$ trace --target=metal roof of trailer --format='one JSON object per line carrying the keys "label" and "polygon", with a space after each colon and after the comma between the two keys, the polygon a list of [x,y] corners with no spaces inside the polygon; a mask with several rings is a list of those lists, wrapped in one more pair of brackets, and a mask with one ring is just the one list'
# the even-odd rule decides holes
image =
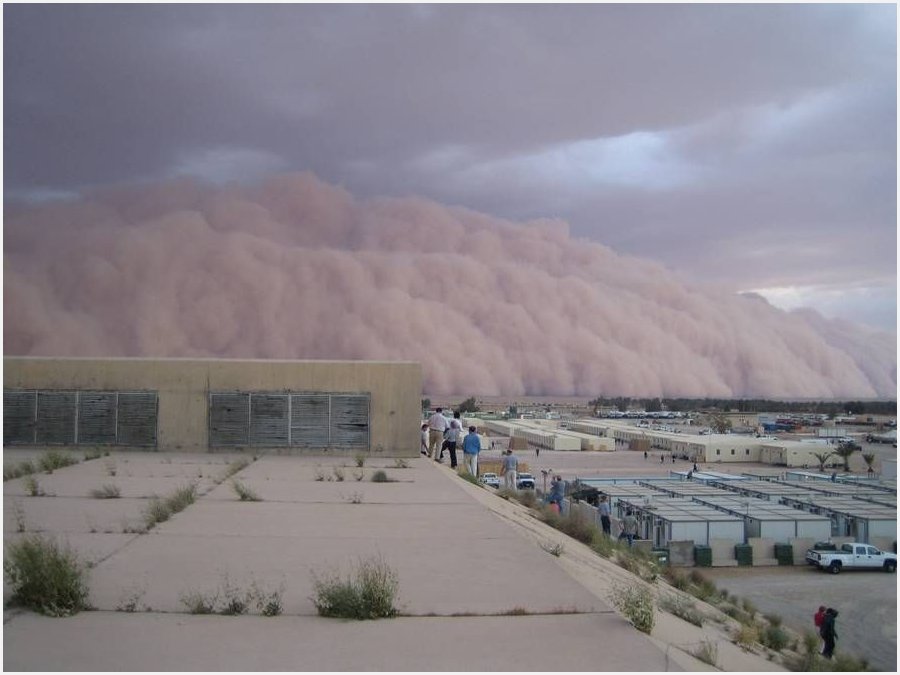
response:
{"label": "metal roof of trailer", "polygon": [[666,497],[653,497],[648,504],[640,499],[619,498],[619,501],[637,510],[652,514],[658,518],[671,522],[742,522],[742,518],[717,510],[712,507],[686,498]]}
{"label": "metal roof of trailer", "polygon": [[664,482],[653,480],[643,480],[640,484],[666,493],[678,497],[688,497],[696,495],[723,495],[727,496],[729,492],[717,487],[691,481],[670,481]]}
{"label": "metal roof of trailer", "polygon": [[629,497],[640,498],[646,495],[660,497],[662,493],[646,486],[632,484],[628,485],[618,484],[603,484],[601,485],[593,485],[600,493],[617,499]]}
{"label": "metal roof of trailer", "polygon": [[809,489],[805,485],[790,484],[779,482],[764,480],[757,481],[748,481],[737,483],[729,482],[716,484],[725,489],[731,491],[738,491],[767,498],[789,496],[797,496],[821,494]]}
{"label": "metal roof of trailer", "polygon": [[840,481],[847,484],[857,485],[875,490],[896,494],[897,490],[896,480],[872,479],[860,476],[848,476],[846,477],[839,477]]}
{"label": "metal roof of trailer", "polygon": [[885,494],[878,490],[853,484],[849,484],[827,481],[779,481],[779,484],[788,485],[831,496],[877,496]]}
{"label": "metal roof of trailer", "polygon": [[872,520],[896,520],[897,512],[895,508],[847,497],[834,497],[814,495],[803,497],[786,497],[785,501],[802,506],[806,508],[812,507],[856,518]]}
{"label": "metal roof of trailer", "polygon": [[755,520],[766,521],[831,521],[827,516],[808,512],[786,505],[760,499],[731,496],[694,496],[694,500],[726,511],[735,515],[747,517]]}

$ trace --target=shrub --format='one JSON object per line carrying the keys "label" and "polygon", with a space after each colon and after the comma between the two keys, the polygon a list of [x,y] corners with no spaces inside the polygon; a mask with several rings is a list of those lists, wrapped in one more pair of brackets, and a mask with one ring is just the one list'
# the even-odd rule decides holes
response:
{"label": "shrub", "polygon": [[6,481],[18,478],[24,475],[35,473],[36,469],[33,463],[29,460],[23,460],[17,464],[4,467],[4,475],[3,480]]}
{"label": "shrub", "polygon": [[252,490],[236,479],[233,479],[231,483],[233,489],[239,497],[241,501],[261,501],[261,498]]}
{"label": "shrub", "polygon": [[482,486],[478,479],[466,470],[459,470],[457,475],[464,480],[478,486]]}
{"label": "shrub", "polygon": [[362,468],[366,461],[366,455],[362,453],[357,453],[354,457],[355,464],[358,468]]}
{"label": "shrub", "polygon": [[717,645],[713,641],[703,640],[698,648],[691,653],[700,660],[714,667],[717,667],[718,653]]}
{"label": "shrub", "polygon": [[635,628],[648,634],[652,631],[655,621],[655,617],[653,597],[649,590],[644,585],[633,585],[628,587],[618,586],[614,587],[611,596],[612,603],[626,616]]}
{"label": "shrub", "polygon": [[742,624],[737,630],[733,637],[734,642],[744,649],[747,649],[755,643],[759,641],[759,634],[757,628],[754,624]]}
{"label": "shrub", "polygon": [[743,598],[742,603],[743,608],[746,612],[752,616],[757,612],[757,608],[755,606],[749,598]]}
{"label": "shrub", "polygon": [[223,583],[222,594],[224,597],[224,605],[218,612],[223,615],[241,615],[247,613],[253,599],[252,595],[252,591],[245,592],[241,592],[239,588],[230,585],[226,577]]}
{"label": "shrub", "polygon": [[38,468],[42,471],[49,473],[53,473],[53,470],[76,464],[80,461],[72,456],[55,450],[51,450],[44,453],[38,460]]}
{"label": "shrub", "polygon": [[409,468],[409,464],[405,459],[401,458],[396,458],[394,464],[394,468],[400,469],[404,469]]}
{"label": "shrub", "polygon": [[373,482],[380,483],[393,482],[388,476],[384,470],[379,469],[372,474],[371,481]]}
{"label": "shrub", "polygon": [[215,608],[218,598],[218,594],[208,595],[194,591],[182,593],[180,599],[181,603],[185,606],[190,614],[211,614],[215,612]]}
{"label": "shrub", "polygon": [[784,629],[779,626],[773,625],[769,625],[762,632],[760,639],[763,645],[775,651],[782,651],[787,645],[790,639]]}
{"label": "shrub", "polygon": [[271,591],[261,588],[256,582],[252,582],[250,594],[253,599],[258,612],[264,616],[277,616],[283,613],[283,609],[282,601],[283,585],[275,590]]}
{"label": "shrub", "polygon": [[87,608],[88,592],[85,577],[85,569],[72,550],[60,548],[56,543],[37,536],[32,536],[8,545],[4,563],[4,572],[12,590],[12,602],[50,616],[69,616]]}
{"label": "shrub", "polygon": [[196,489],[196,485],[192,483],[176,490],[166,499],[166,505],[172,515],[183,510],[195,501],[197,496]]}
{"label": "shrub", "polygon": [[520,490],[515,496],[518,501],[525,506],[529,508],[534,507],[538,500],[533,490]]}
{"label": "shrub", "polygon": [[28,475],[23,482],[23,486],[27,494],[31,496],[43,496],[44,493],[37,480],[33,475]]}
{"label": "shrub", "polygon": [[101,499],[105,499],[120,498],[120,488],[113,484],[104,484],[100,488],[91,490],[90,494],[92,498]]}
{"label": "shrub", "polygon": [[643,580],[653,584],[658,576],[658,565],[655,561],[643,556],[629,548],[618,550],[615,560],[616,564],[639,577]]}
{"label": "shrub", "polygon": [[317,469],[316,474],[315,472],[314,480],[318,482],[321,482],[325,480],[325,475],[322,471],[321,469]]}
{"label": "shrub", "polygon": [[349,503],[354,504],[361,504],[363,501],[363,495],[358,492],[353,492],[346,498]]}
{"label": "shrub", "polygon": [[675,588],[682,591],[686,591],[689,586],[689,581],[687,575],[674,569],[675,568],[667,567],[664,572],[665,576],[671,585]]}
{"label": "shrub", "polygon": [[83,457],[84,461],[88,461],[100,458],[103,455],[99,449],[94,449],[92,450],[86,450]]}
{"label": "shrub", "polygon": [[327,617],[350,618],[361,620],[394,617],[397,613],[394,602],[398,586],[396,574],[380,557],[375,557],[359,561],[355,575],[343,580],[334,573],[323,579],[313,575],[315,595],[312,599],[319,615]]}
{"label": "shrub", "polygon": [[354,479],[358,482],[360,482],[364,479],[365,473],[361,468],[360,470],[356,471],[354,471],[353,475]]}
{"label": "shrub", "polygon": [[343,482],[345,477],[343,470],[339,467],[333,467],[333,471],[334,477],[337,482]]}
{"label": "shrub", "polygon": [[691,602],[680,596],[663,596],[659,601],[659,608],[672,614],[701,628],[704,621],[704,615],[697,611],[696,606]]}
{"label": "shrub", "polygon": [[152,528],[158,523],[167,521],[171,514],[164,501],[154,496],[150,501],[144,512],[144,522],[147,529]]}
{"label": "shrub", "polygon": [[115,460],[110,459],[104,462],[104,467],[106,471],[107,475],[114,477],[117,473],[117,466]]}
{"label": "shrub", "polygon": [[831,667],[833,671],[844,672],[859,672],[869,670],[869,664],[867,659],[863,658],[857,658],[845,653],[840,653],[836,652],[831,663]]}
{"label": "shrub", "polygon": [[776,614],[768,613],[764,614],[764,618],[770,625],[775,626],[781,626],[783,620],[781,616]]}
{"label": "shrub", "polygon": [[750,625],[754,623],[752,617],[741,609],[735,605],[728,604],[720,608],[725,614],[742,624],[746,625]]}

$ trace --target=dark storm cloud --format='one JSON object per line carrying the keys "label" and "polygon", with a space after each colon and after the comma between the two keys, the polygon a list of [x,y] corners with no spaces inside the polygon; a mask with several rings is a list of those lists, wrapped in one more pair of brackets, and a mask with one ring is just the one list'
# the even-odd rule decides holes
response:
{"label": "dark storm cloud", "polygon": [[664,263],[687,278],[725,283],[730,289],[795,294],[831,313],[892,327],[896,319],[896,9],[892,6],[807,5],[349,6],[236,5],[74,6],[7,5],[4,12],[5,102],[5,186],[7,197],[51,195],[88,186],[189,174],[211,182],[254,181],[274,171],[307,169],[362,196],[417,194],[511,218],[561,217],[570,222],[573,233]]}

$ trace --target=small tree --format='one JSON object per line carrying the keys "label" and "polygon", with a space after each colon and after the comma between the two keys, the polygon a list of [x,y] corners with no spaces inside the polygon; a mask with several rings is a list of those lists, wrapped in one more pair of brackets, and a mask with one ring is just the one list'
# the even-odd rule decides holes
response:
{"label": "small tree", "polygon": [[816,452],[812,453],[819,463],[819,470],[824,472],[826,462],[835,454],[830,451],[826,452]]}
{"label": "small tree", "polygon": [[867,473],[871,474],[874,473],[874,463],[876,455],[873,453],[863,453],[862,457],[867,467]]}
{"label": "small tree", "polygon": [[731,429],[732,425],[731,421],[722,414],[711,414],[709,425],[714,432],[719,433],[725,433]]}
{"label": "small tree", "polygon": [[844,472],[850,472],[849,461],[852,454],[856,452],[861,451],[861,447],[852,441],[844,441],[839,444],[835,453],[844,460]]}
{"label": "small tree", "polygon": [[456,409],[456,411],[462,414],[469,413],[473,413],[478,412],[478,408],[475,397],[470,397],[463,401],[459,405]]}

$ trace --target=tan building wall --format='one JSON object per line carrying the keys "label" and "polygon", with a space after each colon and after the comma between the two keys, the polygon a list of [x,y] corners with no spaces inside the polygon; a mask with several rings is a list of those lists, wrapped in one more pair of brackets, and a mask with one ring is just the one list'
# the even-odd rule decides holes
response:
{"label": "tan building wall", "polygon": [[421,364],[408,362],[235,360],[207,359],[141,359],[123,358],[107,359],[6,357],[4,361],[4,389],[93,390],[153,390],[158,392],[158,450],[208,451],[208,393],[218,391],[274,391],[370,394],[370,451],[380,450],[388,456],[418,456],[421,407],[422,377]]}

